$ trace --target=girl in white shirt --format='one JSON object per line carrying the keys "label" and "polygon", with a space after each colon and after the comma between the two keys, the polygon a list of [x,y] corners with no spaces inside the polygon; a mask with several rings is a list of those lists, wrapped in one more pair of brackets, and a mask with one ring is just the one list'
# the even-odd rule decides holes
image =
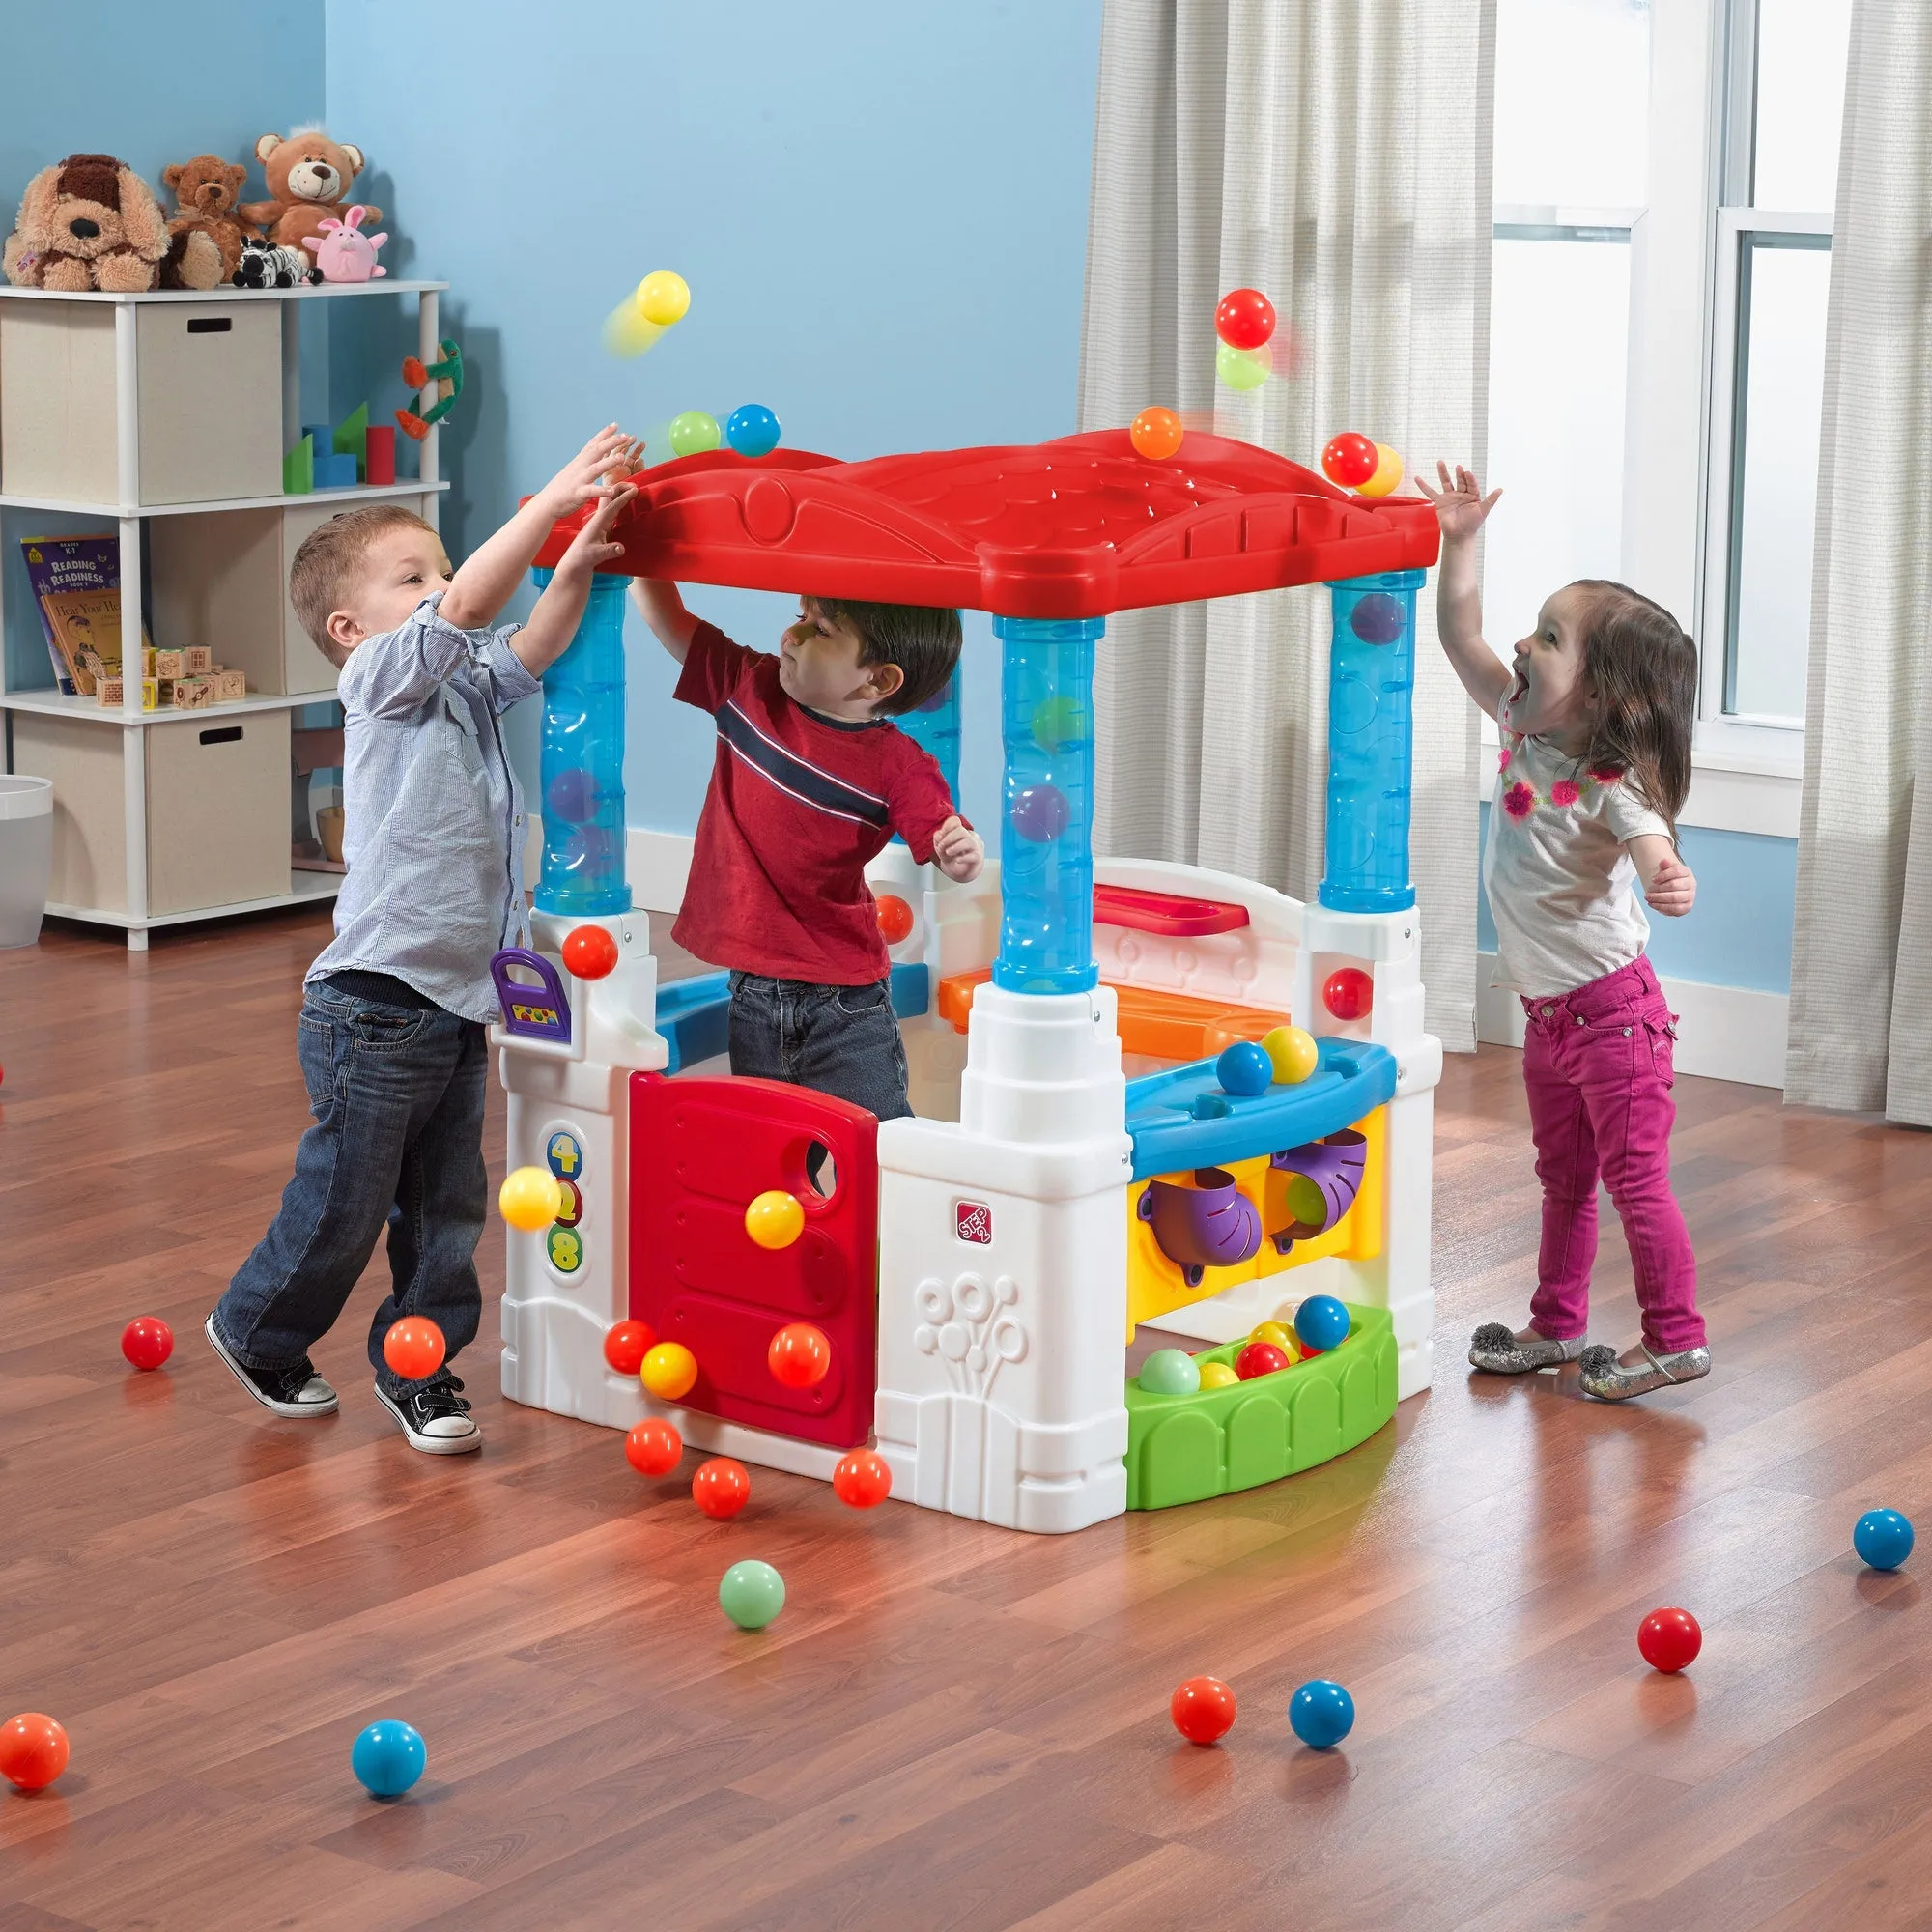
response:
{"label": "girl in white shirt", "polygon": [[[1696,882],[1675,848],[1675,820],[1688,792],[1696,681],[1696,648],[1666,611],[1619,583],[1584,580],[1553,592],[1506,667],[1482,637],[1475,539],[1501,491],[1483,496],[1469,471],[1438,465],[1440,491],[1417,483],[1435,507],[1443,540],[1436,610],[1441,643],[1471,698],[1499,723],[1503,743],[1483,871],[1499,941],[1495,980],[1519,993],[1526,1014],[1524,1073],[1544,1202],[1538,1282],[1525,1329],[1486,1322],[1472,1337],[1471,1365],[1490,1373],[1520,1374],[1577,1360],[1585,1391],[1614,1401],[1709,1374],[1705,1328],[1696,1307],[1694,1253],[1668,1179],[1675,1027],[1645,952],[1650,927],[1633,886],[1640,878],[1651,912],[1674,918],[1691,910]],[[1608,1346],[1585,1347],[1600,1176],[1623,1220],[1642,1313],[1642,1341],[1619,1358]]]}

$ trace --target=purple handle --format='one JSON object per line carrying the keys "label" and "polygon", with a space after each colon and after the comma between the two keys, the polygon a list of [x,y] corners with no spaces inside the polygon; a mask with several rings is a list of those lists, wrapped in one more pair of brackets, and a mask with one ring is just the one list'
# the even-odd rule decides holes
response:
{"label": "purple handle", "polygon": [[[572,1035],[571,1011],[556,969],[542,955],[526,949],[513,948],[500,951],[493,956],[491,969],[498,996],[504,1030],[515,1035],[569,1045]],[[535,975],[540,984],[535,987],[511,977],[513,967]]]}

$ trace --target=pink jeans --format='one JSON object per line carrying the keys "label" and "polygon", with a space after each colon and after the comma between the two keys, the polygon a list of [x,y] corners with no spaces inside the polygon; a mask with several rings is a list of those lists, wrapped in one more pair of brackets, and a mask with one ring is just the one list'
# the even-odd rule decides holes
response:
{"label": "pink jeans", "polygon": [[1674,1024],[1647,957],[1563,995],[1522,1002],[1527,1018],[1523,1069],[1544,1201],[1538,1287],[1531,1305],[1531,1323],[1540,1334],[1563,1341],[1587,1333],[1590,1274],[1598,1235],[1597,1189],[1600,1176],[1622,1220],[1633,1262],[1645,1343],[1656,1353],[1675,1352],[1704,1344],[1707,1332],[1695,1304],[1696,1264],[1684,1219],[1670,1187],[1668,1139],[1673,1121]]}

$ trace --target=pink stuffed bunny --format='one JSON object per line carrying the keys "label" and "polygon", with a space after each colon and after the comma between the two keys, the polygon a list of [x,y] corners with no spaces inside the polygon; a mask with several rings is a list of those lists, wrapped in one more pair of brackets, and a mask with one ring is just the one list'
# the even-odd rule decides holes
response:
{"label": "pink stuffed bunny", "polygon": [[386,270],[377,262],[377,250],[389,239],[386,233],[365,235],[359,232],[361,223],[370,211],[358,203],[348,208],[346,221],[327,217],[318,224],[324,232],[320,237],[304,237],[301,245],[315,254],[318,270],[325,281],[335,282],[362,282],[386,275]]}

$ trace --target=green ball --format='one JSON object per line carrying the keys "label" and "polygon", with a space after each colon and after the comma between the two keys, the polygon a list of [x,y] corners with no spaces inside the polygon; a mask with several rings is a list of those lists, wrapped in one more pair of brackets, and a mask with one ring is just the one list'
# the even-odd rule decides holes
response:
{"label": "green ball", "polygon": [[1144,1361],[1138,1378],[1141,1389],[1146,1393],[1174,1396],[1190,1395],[1198,1392],[1201,1384],[1199,1365],[1189,1353],[1178,1349],[1164,1349],[1153,1351]]}
{"label": "green ball", "polygon": [[1035,708],[1031,721],[1032,734],[1041,750],[1051,753],[1066,746],[1084,742],[1092,736],[1092,720],[1085,707],[1073,696],[1063,695],[1045,700]]}
{"label": "green ball", "polygon": [[687,411],[676,415],[669,424],[668,436],[674,454],[682,456],[717,450],[721,441],[720,426],[714,417],[702,411]]}
{"label": "green ball", "polygon": [[1224,342],[1216,347],[1216,372],[1220,381],[1235,390],[1252,390],[1265,383],[1271,371],[1271,359],[1264,352],[1239,349]]}
{"label": "green ball", "polygon": [[761,1630],[781,1612],[785,1599],[784,1582],[777,1570],[768,1564],[752,1558],[734,1563],[723,1576],[719,1588],[719,1603],[729,1619],[743,1630]]}

